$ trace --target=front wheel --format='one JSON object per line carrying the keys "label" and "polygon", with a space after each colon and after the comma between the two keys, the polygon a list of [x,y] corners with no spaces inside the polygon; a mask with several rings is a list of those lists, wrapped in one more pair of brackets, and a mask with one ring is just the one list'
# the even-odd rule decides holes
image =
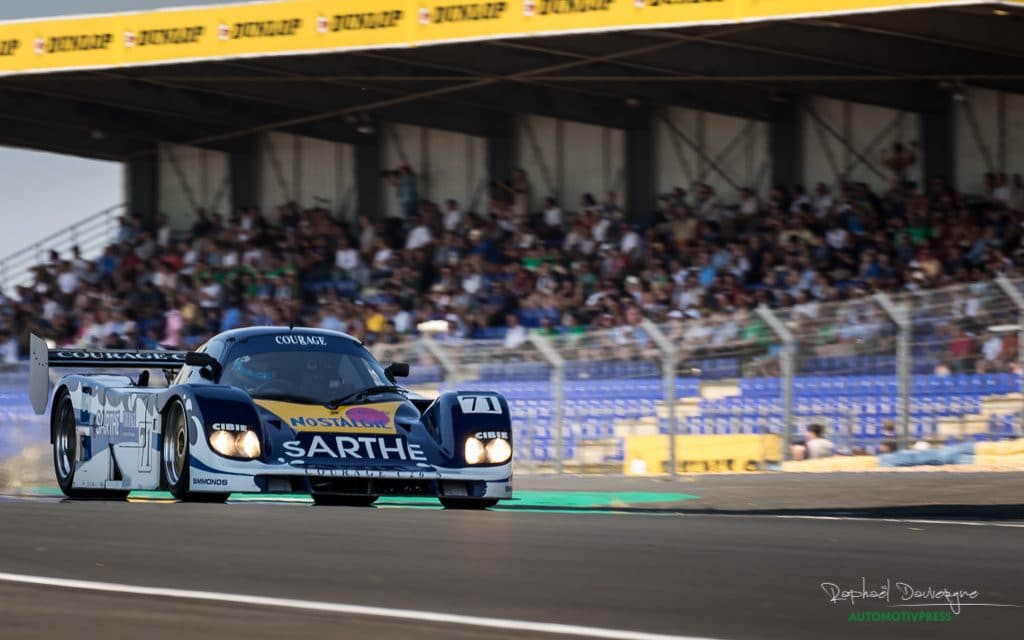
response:
{"label": "front wheel", "polygon": [[489,508],[497,505],[499,499],[490,499],[441,497],[439,502],[447,509],[460,509],[464,510],[483,509]]}
{"label": "front wheel", "polygon": [[186,412],[180,400],[175,399],[165,415],[166,420],[164,424],[161,451],[161,465],[164,484],[174,497],[183,501],[193,502],[224,503],[228,498],[230,493],[203,493],[190,491],[190,450]]}
{"label": "front wheel", "polygon": [[53,449],[54,471],[61,491],[69,498],[88,499],[124,500],[128,495],[129,491],[117,490],[89,489],[74,488],[74,478],[78,456],[79,442],[73,404],[71,397],[65,394],[60,397],[56,404]]}
{"label": "front wheel", "polygon": [[379,496],[373,495],[347,495],[325,494],[311,494],[315,504],[321,506],[371,506],[378,500]]}

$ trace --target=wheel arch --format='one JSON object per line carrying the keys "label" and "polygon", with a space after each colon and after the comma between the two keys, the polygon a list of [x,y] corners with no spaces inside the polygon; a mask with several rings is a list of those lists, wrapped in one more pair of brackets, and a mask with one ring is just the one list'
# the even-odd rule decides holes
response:
{"label": "wheel arch", "polygon": [[70,391],[66,384],[59,384],[54,392],[52,399],[50,412],[49,429],[50,444],[53,445],[55,441],[57,410],[58,404],[62,401],[65,396],[70,396]]}

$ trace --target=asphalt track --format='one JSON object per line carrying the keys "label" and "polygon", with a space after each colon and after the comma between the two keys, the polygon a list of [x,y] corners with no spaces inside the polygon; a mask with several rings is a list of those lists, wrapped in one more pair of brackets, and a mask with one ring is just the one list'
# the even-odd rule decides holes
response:
{"label": "asphalt track", "polygon": [[[233,502],[226,505],[200,505],[151,500],[129,503],[73,502],[51,497],[0,498],[0,638],[381,638],[560,638],[539,624],[580,625],[582,637],[644,637],[642,633],[715,638],[898,638],[1017,637],[1024,619],[1024,524],[1020,521],[963,523],[717,513],[706,515],[690,509],[704,495],[654,507],[649,503],[588,506],[586,499],[566,508],[512,508],[479,513],[415,508],[321,508],[302,503]],[[945,602],[920,608],[889,609],[884,602],[830,603],[821,582],[859,588],[863,576],[870,587],[883,582],[979,591],[964,603],[1017,605],[1021,607],[964,606],[949,622],[850,622],[850,611],[950,611]],[[667,489],[690,491],[686,484],[656,485],[660,501],[669,500]],[[520,483],[540,488],[565,484],[541,479]],[[83,590],[50,578],[92,581]],[[715,490],[714,478],[695,482],[704,494]],[[146,595],[133,594],[137,586],[165,589]],[[47,584],[25,584],[21,576],[41,577]],[[425,620],[422,612],[462,616]],[[736,480],[719,480],[727,495]],[[901,604],[894,592],[889,604]]]}

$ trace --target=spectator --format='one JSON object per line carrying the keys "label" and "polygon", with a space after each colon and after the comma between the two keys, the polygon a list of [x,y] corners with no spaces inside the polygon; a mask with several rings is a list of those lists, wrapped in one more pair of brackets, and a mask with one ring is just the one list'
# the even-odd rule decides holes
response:
{"label": "spectator", "polygon": [[417,213],[419,202],[419,198],[416,175],[408,164],[403,164],[391,175],[391,181],[396,190],[396,194],[402,210],[402,215],[404,219],[409,220]]}

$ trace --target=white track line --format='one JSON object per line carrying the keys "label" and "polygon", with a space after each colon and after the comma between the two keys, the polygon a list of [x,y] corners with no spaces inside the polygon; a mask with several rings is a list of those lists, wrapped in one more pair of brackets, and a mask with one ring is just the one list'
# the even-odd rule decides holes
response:
{"label": "white track line", "polygon": [[1000,522],[978,521],[962,521],[935,519],[904,519],[888,518],[844,516],[785,515],[776,515],[775,518],[790,519],[827,520],[862,522],[881,522],[896,523],[954,525],[1019,528],[1024,528],[1024,524]]}
{"label": "white track line", "polygon": [[445,624],[490,628],[504,630],[618,640],[715,640],[709,638],[651,633],[554,623],[549,623],[403,609],[237,594],[144,586],[7,573],[0,572],[0,582],[27,584],[79,590],[193,600],[234,603],[253,606],[274,607]]}

